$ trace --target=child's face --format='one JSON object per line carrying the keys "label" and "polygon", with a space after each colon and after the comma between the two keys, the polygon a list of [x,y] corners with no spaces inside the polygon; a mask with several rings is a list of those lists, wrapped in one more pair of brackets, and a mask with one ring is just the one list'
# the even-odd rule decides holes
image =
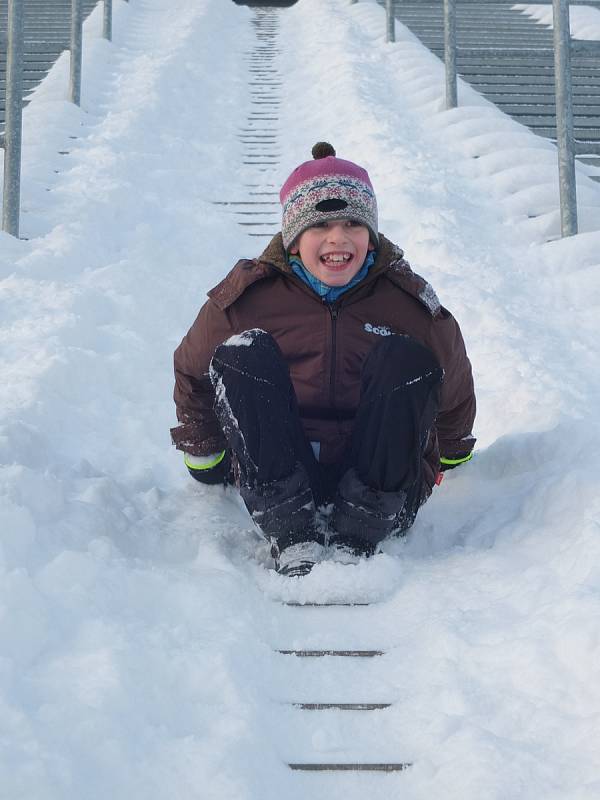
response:
{"label": "child's face", "polygon": [[304,266],[317,278],[327,285],[334,287],[343,286],[350,282],[362,267],[368,251],[374,249],[369,237],[369,232],[366,226],[350,220],[327,221],[303,231],[290,249],[291,254],[299,254]]}

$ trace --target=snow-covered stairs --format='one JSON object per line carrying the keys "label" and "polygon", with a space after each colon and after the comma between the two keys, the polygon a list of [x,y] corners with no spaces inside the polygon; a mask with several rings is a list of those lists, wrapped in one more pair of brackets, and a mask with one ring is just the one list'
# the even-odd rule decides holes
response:
{"label": "snow-covered stairs", "polygon": [[[313,628],[308,638],[320,641],[323,635],[330,638],[336,630],[334,646],[278,648],[277,654],[293,658],[285,664],[286,673],[293,679],[294,692],[305,692],[305,700],[291,700],[279,724],[289,726],[288,737],[292,735],[297,755],[287,760],[289,769],[300,772],[329,772],[383,773],[404,772],[412,763],[398,757],[398,747],[395,742],[394,723],[390,716],[394,703],[378,696],[386,685],[385,672],[381,673],[381,661],[386,651],[355,640],[353,647],[341,647],[337,642],[353,640],[352,628],[358,612],[363,617],[378,614],[376,605],[359,609],[350,604],[310,604],[284,603],[299,610],[293,613],[300,628],[309,616],[308,627]],[[315,615],[311,609],[321,609]],[[301,672],[304,679],[297,679]]]}
{"label": "snow-covered stairs", "polygon": [[[539,135],[556,141],[556,115],[554,91],[553,32],[501,0],[462,0],[457,6],[457,65],[460,76],[507,114]],[[581,161],[600,168],[600,58],[598,54],[579,54],[572,56],[572,73],[575,151]],[[411,2],[394,2],[395,17],[409,28],[429,49],[444,60],[443,4],[440,0],[411,0]]]}
{"label": "snow-covered stairs", "polygon": [[280,97],[281,77],[276,62],[278,52],[277,41],[279,22],[277,9],[259,7],[253,10],[254,17],[252,23],[255,29],[256,42],[252,49],[245,53],[245,60],[248,65],[248,92],[251,99],[248,115],[238,134],[239,141],[244,145],[242,165],[245,169],[244,174],[253,173],[252,181],[241,184],[244,190],[238,198],[217,200],[215,204],[225,206],[233,215],[237,223],[244,229],[248,236],[262,240],[266,244],[280,228],[280,212],[276,185],[273,181],[273,171],[279,166],[279,152],[278,111],[281,101]]}
{"label": "snow-covered stairs", "polygon": [[[301,773],[399,773],[410,767],[410,761],[400,757],[394,735],[393,703],[381,688],[385,684],[375,663],[385,658],[385,649],[346,634],[356,620],[356,614],[377,614],[377,608],[366,603],[349,604],[288,601],[278,608],[285,614],[306,619],[314,614],[315,630],[305,643],[282,641],[282,647],[274,647],[274,656],[282,675],[281,701],[277,705],[276,726],[281,726],[281,742],[294,742],[281,756],[291,771]],[[243,145],[241,192],[235,198],[215,200],[215,204],[230,212],[248,236],[267,242],[280,229],[280,208],[278,200],[280,144],[278,124],[283,78],[277,66],[279,11],[273,8],[253,7],[256,42],[244,55],[248,67],[248,92],[251,102],[246,120],[239,129],[238,138]],[[345,620],[335,641],[321,643],[319,630],[327,638],[341,613]],[[284,686],[293,686],[293,695],[287,694]],[[289,684],[284,676],[292,677]]]}
{"label": "snow-covered stairs", "polygon": [[[27,105],[31,93],[46,75],[62,52],[68,49],[70,41],[71,7],[70,0],[28,0],[23,4],[24,20],[24,40],[22,85],[23,89],[23,106]],[[8,14],[6,2],[0,6],[0,131],[4,130],[5,106]],[[96,0],[82,0],[83,20],[87,18],[96,5]]]}

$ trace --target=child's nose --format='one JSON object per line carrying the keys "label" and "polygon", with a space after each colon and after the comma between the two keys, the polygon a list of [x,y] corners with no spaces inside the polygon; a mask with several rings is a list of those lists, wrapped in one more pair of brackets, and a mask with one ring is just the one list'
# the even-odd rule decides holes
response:
{"label": "child's nose", "polygon": [[342,240],[346,238],[346,229],[342,222],[338,223],[334,223],[328,228],[331,241],[337,241]]}

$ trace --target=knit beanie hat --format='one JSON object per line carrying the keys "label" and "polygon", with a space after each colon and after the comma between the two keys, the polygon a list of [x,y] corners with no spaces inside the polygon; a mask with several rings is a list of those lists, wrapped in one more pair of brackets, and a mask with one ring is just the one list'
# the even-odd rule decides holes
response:
{"label": "knit beanie hat", "polygon": [[287,179],[279,193],[283,209],[282,229],[283,245],[286,250],[303,231],[314,225],[327,220],[350,219],[365,225],[374,244],[378,244],[378,226],[376,197],[367,172],[355,163],[338,158],[334,149],[328,142],[318,142],[312,149],[313,160],[305,162],[296,168]]}

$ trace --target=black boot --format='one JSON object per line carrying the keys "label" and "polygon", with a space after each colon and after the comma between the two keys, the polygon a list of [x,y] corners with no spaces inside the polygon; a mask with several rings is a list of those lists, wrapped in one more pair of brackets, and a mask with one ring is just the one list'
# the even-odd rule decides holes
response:
{"label": "black boot", "polygon": [[312,492],[304,469],[299,464],[297,470],[286,478],[265,485],[241,486],[240,493],[255,523],[262,533],[271,543],[271,552],[278,572],[291,577],[305,575],[310,571],[316,562],[321,560],[323,556],[324,535],[316,526],[316,510]]}
{"label": "black boot", "polygon": [[281,551],[295,543],[303,541],[311,541],[323,543],[323,536],[316,528],[316,510],[312,492],[306,473],[301,465],[297,465],[296,470],[284,478],[266,483],[256,482],[240,486],[240,493],[253,520],[265,537]]}
{"label": "black boot", "polygon": [[265,485],[250,487],[240,486],[240,493],[252,518],[264,537],[271,542],[271,554],[275,562],[275,567],[280,574],[295,577],[308,574],[317,562],[323,558],[324,535],[317,527],[317,515],[312,492],[304,468],[299,464],[297,469],[289,476]]}
{"label": "black boot", "polygon": [[330,544],[348,548],[358,554],[371,555],[379,542],[386,538],[397,526],[408,495],[404,491],[386,492],[371,488],[361,481],[353,467],[342,478],[339,485],[330,522],[331,528]]}

